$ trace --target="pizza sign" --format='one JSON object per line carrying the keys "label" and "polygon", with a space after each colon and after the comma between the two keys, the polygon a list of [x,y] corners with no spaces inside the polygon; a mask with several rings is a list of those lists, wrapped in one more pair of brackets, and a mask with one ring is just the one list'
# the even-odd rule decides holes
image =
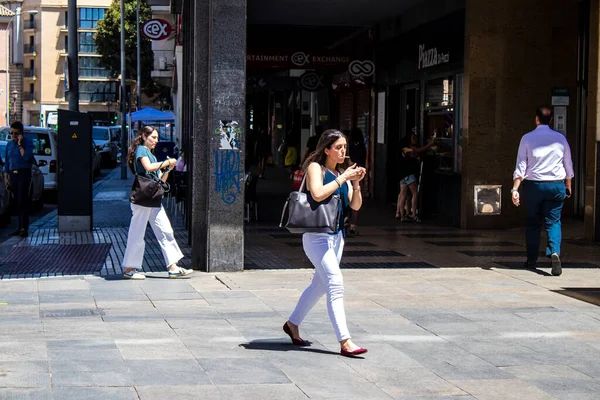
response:
{"label": "pizza sign", "polygon": [[148,38],[152,40],[162,40],[166,39],[170,36],[172,32],[172,28],[170,23],[162,19],[152,19],[147,21],[142,25],[141,29],[143,34]]}

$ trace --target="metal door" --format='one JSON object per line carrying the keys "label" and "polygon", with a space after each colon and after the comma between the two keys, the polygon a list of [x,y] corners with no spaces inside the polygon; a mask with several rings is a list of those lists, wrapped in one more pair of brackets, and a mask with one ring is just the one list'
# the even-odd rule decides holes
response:
{"label": "metal door", "polygon": [[93,151],[91,129],[91,122],[88,114],[58,109],[58,228],[60,232],[90,231],[92,227],[92,161]]}

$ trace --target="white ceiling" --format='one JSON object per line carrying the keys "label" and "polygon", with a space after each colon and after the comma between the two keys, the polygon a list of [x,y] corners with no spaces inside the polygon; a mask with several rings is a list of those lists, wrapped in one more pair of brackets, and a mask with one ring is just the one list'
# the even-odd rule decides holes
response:
{"label": "white ceiling", "polygon": [[393,18],[401,14],[407,9],[424,0],[247,0],[248,14],[249,23],[256,24],[314,25],[337,26],[370,26],[382,20]]}

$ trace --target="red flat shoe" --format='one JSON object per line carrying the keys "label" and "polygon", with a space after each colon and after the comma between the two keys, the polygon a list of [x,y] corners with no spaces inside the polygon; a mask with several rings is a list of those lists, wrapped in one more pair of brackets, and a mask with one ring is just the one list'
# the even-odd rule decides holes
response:
{"label": "red flat shoe", "polygon": [[287,323],[287,321],[283,326],[283,331],[289,336],[292,341],[293,344],[299,346],[304,346],[302,347],[310,346],[310,342],[304,340],[300,338],[294,338],[290,329]]}
{"label": "red flat shoe", "polygon": [[368,352],[369,351],[365,348],[362,348],[362,347],[352,351],[349,351],[342,349],[341,348],[340,355],[347,357],[354,357]]}

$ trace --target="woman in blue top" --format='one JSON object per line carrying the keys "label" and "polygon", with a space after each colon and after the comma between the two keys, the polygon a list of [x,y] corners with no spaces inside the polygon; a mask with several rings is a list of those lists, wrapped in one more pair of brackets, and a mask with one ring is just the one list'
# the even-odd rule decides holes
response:
{"label": "woman in blue top", "polygon": [[[194,270],[181,268],[176,264],[184,257],[177,243],[169,220],[163,207],[146,207],[131,203],[132,217],[129,229],[125,253],[122,265],[124,269],[124,279],[144,280],[146,276],[141,273],[145,244],[144,238],[148,222],[150,224],[162,251],[168,271],[169,278],[178,278],[191,274]],[[133,173],[139,175],[154,175],[166,182],[169,173],[175,166],[177,160],[169,158],[162,162],[158,162],[152,151],[158,142],[158,133],[154,127],[146,126],[139,130],[138,134],[133,140],[128,153],[128,166]],[[166,168],[164,173],[159,172]]]}
{"label": "woman in blue top", "polygon": [[306,346],[310,344],[300,338],[298,327],[312,308],[322,296],[326,294],[329,316],[341,348],[341,355],[350,356],[366,353],[368,350],[355,345],[352,341],[347,327],[343,302],[344,288],[340,265],[344,243],[344,219],[349,207],[354,210],[359,210],[362,204],[362,199],[359,184],[366,174],[366,169],[355,165],[349,166],[349,159],[346,155],[348,147],[346,135],[337,130],[327,130],[320,138],[316,150],[307,157],[303,167],[307,170],[307,187],[313,199],[320,202],[335,194],[339,195],[341,200],[339,224],[335,232],[329,233],[303,233],[303,247],[307,256],[315,268],[315,274],[309,287],[303,292],[295,309],[282,328],[289,335],[293,343],[300,346]]}

